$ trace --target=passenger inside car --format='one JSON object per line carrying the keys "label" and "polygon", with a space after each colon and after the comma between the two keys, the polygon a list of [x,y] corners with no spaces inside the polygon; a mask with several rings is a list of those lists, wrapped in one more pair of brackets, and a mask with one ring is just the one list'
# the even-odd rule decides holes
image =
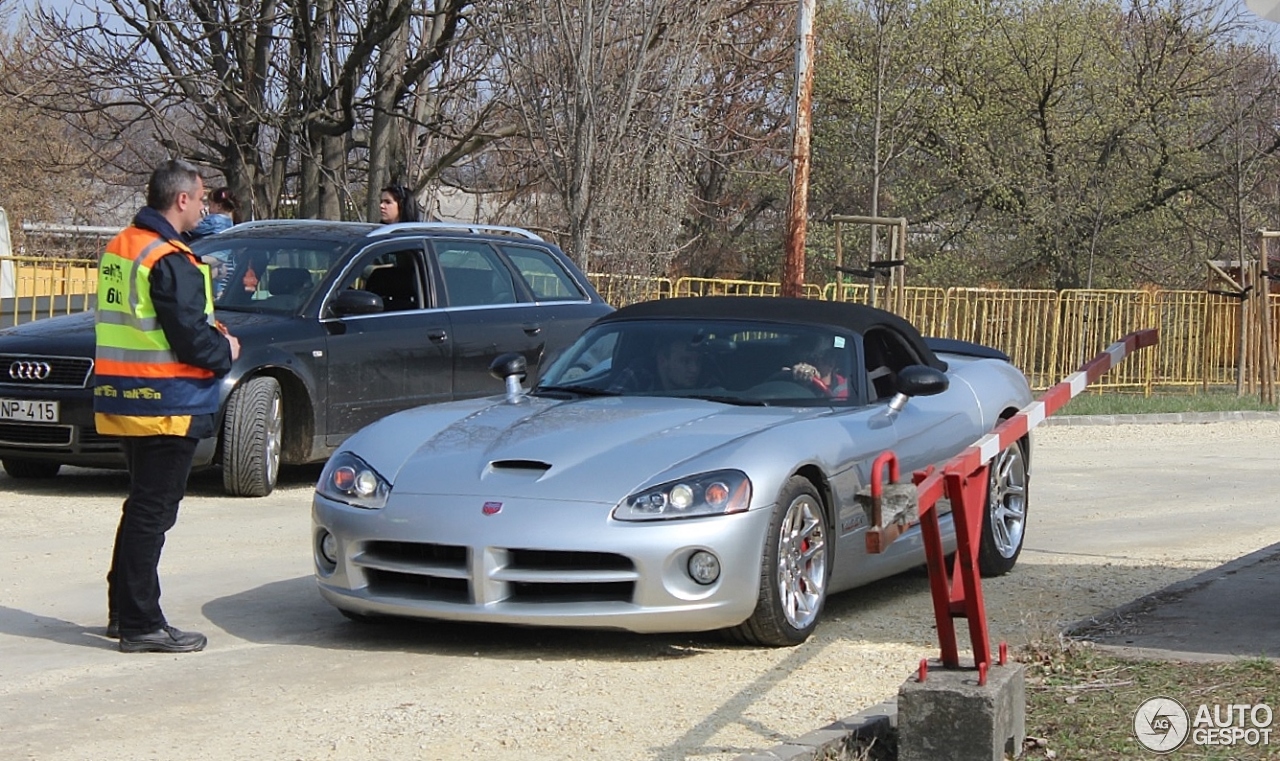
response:
{"label": "passenger inside car", "polygon": [[611,386],[612,391],[675,392],[696,388],[707,388],[718,384],[710,380],[704,370],[704,351],[698,336],[681,334],[665,337],[658,341],[651,357],[642,357],[633,361],[618,374]]}

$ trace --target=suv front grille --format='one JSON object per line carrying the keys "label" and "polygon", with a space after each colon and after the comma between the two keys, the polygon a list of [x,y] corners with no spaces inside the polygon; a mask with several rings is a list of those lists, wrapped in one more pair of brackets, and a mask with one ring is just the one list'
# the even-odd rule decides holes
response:
{"label": "suv front grille", "polygon": [[93,425],[86,426],[33,424],[0,421],[0,446],[33,447],[45,448],[52,453],[105,454],[120,451],[120,438],[104,436],[97,433]]}
{"label": "suv front grille", "polygon": [[44,425],[4,422],[0,422],[0,444],[24,446],[55,447],[67,447],[71,445],[74,426],[67,425]]}
{"label": "suv front grille", "polygon": [[92,375],[93,360],[86,357],[4,354],[0,354],[0,384],[14,385],[32,388],[86,388]]}

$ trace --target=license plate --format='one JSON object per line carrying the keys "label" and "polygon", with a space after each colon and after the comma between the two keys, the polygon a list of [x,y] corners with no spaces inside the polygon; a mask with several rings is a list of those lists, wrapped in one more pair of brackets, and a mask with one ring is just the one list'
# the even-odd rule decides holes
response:
{"label": "license plate", "polygon": [[59,401],[42,400],[0,399],[0,420],[41,423],[57,423],[59,419]]}

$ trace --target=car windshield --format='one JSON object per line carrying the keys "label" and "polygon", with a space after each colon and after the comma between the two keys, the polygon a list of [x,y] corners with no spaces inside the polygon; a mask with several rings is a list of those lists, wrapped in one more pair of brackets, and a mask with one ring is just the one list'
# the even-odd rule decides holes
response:
{"label": "car windshield", "polygon": [[847,403],[851,396],[848,380],[853,363],[853,342],[848,334],[814,326],[740,320],[699,321],[646,319],[602,323],[589,329],[549,366],[533,392],[546,395],[561,394],[629,396],[658,396],[698,398],[734,404],[820,404]]}
{"label": "car windshield", "polygon": [[294,240],[275,238],[266,239],[212,235],[195,242],[191,249],[210,267],[216,309],[293,314],[308,302],[329,271],[340,260],[342,244],[320,240]]}

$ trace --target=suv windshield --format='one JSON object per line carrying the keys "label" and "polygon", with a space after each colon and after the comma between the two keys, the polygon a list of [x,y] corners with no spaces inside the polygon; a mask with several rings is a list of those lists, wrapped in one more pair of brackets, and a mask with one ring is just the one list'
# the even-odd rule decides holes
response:
{"label": "suv windshield", "polygon": [[215,307],[221,309],[289,314],[295,313],[308,302],[331,268],[339,261],[343,248],[342,244],[321,240],[292,240],[275,238],[263,239],[214,235],[195,242],[191,248],[211,269]]}
{"label": "suv windshield", "polygon": [[847,402],[850,398],[849,378],[853,362],[853,340],[844,334],[818,327],[749,321],[636,320],[609,322],[590,328],[549,367],[534,392],[595,395],[692,397],[737,404],[826,404]]}

